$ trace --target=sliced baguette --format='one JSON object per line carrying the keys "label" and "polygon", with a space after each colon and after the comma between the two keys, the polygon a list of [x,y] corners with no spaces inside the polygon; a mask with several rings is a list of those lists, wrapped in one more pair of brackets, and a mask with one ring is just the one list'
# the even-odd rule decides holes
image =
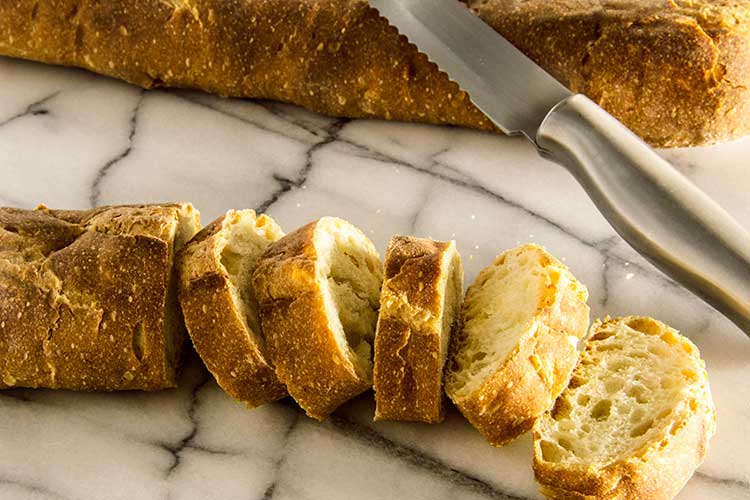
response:
{"label": "sliced baguette", "polygon": [[374,371],[374,385],[376,405],[375,420],[402,420],[435,423],[443,420],[445,405],[443,394],[443,369],[448,350],[451,331],[459,316],[463,290],[463,274],[460,256],[453,241],[441,242],[405,236],[394,236],[389,242],[384,262],[385,277],[380,298],[380,309],[375,340]]}
{"label": "sliced baguette", "polygon": [[454,336],[446,380],[446,392],[465,417],[495,446],[503,445],[530,429],[535,419],[550,407],[566,385],[578,358],[577,343],[585,334],[589,323],[588,292],[574,277],[566,267],[537,245],[524,245],[499,255],[492,264],[482,271],[467,292],[462,309],[462,330]]}
{"label": "sliced baguette", "polygon": [[251,279],[251,275],[260,256],[266,247],[283,236],[282,230],[270,217],[263,215],[257,216],[253,210],[231,210],[207,226],[188,243],[180,253],[178,261],[180,302],[189,334],[198,353],[220,386],[234,398],[253,407],[285,397],[287,391],[278,380],[265,354],[265,343],[260,325]]}
{"label": "sliced baguette", "polygon": [[594,322],[590,337],[569,385],[552,408],[536,422],[534,428],[534,470],[543,495],[553,499],[636,499],[665,500],[673,498],[683,487],[706,455],[709,438],[715,433],[715,412],[704,364],[695,345],[668,326],[651,318],[631,316]]}
{"label": "sliced baguette", "polygon": [[262,256],[253,275],[253,281],[269,352],[279,378],[286,386],[290,394],[310,417],[322,420],[341,404],[372,386],[371,346],[374,338],[382,279],[382,267],[376,248],[361,231],[346,221],[330,217],[324,217],[293,232],[271,245]]}

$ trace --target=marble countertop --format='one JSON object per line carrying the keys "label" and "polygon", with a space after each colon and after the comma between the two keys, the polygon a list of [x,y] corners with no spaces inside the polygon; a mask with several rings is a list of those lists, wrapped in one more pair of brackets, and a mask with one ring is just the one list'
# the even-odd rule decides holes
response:
{"label": "marble countertop", "polygon": [[[229,208],[253,208],[270,213],[287,231],[322,215],[340,215],[364,229],[383,253],[389,235],[401,233],[457,240],[468,282],[500,251],[526,241],[541,243],[568,265],[590,290],[592,315],[650,314],[681,330],[699,346],[706,361],[718,414],[718,429],[706,461],[678,498],[682,500],[750,499],[750,441],[747,430],[750,413],[750,340],[721,315],[656,271],[617,237],[569,174],[537,157],[533,147],[523,140],[451,128],[326,118],[289,105],[222,99],[191,91],[145,91],[116,81],[79,71],[0,58],[0,204],[30,208],[41,202],[57,208],[82,208],[102,204],[188,200],[197,206],[205,224]],[[225,396],[195,358],[188,360],[179,389],[157,393],[82,394],[60,391],[17,389],[0,393],[0,499],[158,499],[207,498],[236,499],[453,499],[539,499],[531,468],[531,443],[528,434],[505,448],[493,448],[452,409],[443,425],[374,423],[371,393],[345,405],[323,424],[308,419],[289,401],[249,410]],[[750,229],[750,139],[716,147],[662,153]]]}

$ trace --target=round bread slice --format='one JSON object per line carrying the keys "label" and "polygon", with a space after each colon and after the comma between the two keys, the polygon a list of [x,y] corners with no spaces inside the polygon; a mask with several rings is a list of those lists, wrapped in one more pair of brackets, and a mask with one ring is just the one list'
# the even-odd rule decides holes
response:
{"label": "round bread slice", "polygon": [[496,258],[493,264],[482,270],[467,292],[462,309],[462,329],[453,339],[446,381],[446,392],[465,417],[495,446],[503,445],[530,429],[535,419],[550,407],[566,385],[578,358],[577,344],[587,331],[589,321],[588,292],[574,277],[566,267],[539,246],[529,244],[507,251]]}
{"label": "round bread slice", "polygon": [[590,337],[569,385],[551,409],[534,424],[534,471],[542,493],[550,499],[634,499],[667,500],[676,496],[706,456],[709,438],[715,433],[715,413],[704,363],[696,346],[672,328],[651,318],[631,316],[594,322]]}
{"label": "round bread slice", "polygon": [[258,262],[253,278],[263,329],[267,338],[269,352],[279,378],[286,386],[290,394],[310,417],[322,420],[344,402],[372,386],[371,345],[373,341],[377,319],[382,273],[380,258],[372,242],[358,229],[346,221],[330,217],[323,217],[289,234],[269,247]]}
{"label": "round bread slice", "polygon": [[385,277],[380,298],[380,309],[375,339],[374,384],[376,405],[375,420],[400,420],[436,423],[443,420],[445,407],[443,392],[443,370],[448,351],[450,335],[458,320],[463,292],[463,274],[460,257],[454,241],[442,242],[405,236],[394,236],[389,242],[384,263]]}
{"label": "round bread slice", "polygon": [[228,394],[252,408],[285,397],[286,389],[278,380],[265,354],[265,343],[260,324],[251,278],[251,274],[261,254],[270,244],[283,236],[282,230],[270,217],[263,215],[257,216],[253,210],[230,210],[199,232],[180,252],[178,261],[179,273],[179,299],[189,334],[198,353],[218,383]]}

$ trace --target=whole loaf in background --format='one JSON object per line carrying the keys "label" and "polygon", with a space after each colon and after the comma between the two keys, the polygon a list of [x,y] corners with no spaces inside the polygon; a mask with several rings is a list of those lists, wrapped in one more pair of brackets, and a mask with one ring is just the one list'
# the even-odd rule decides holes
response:
{"label": "whole loaf in background", "polygon": [[[191,87],[226,96],[264,98],[290,102],[330,116],[369,117],[463,126],[494,131],[493,125],[473,106],[463,92],[361,0],[124,0],[113,2],[91,0],[0,0],[0,54],[51,63],[82,67],[145,87]],[[748,1],[530,0],[468,0],[472,10],[571,89],[587,94],[654,146],[686,146],[719,142],[746,134],[750,123]]]}
{"label": "whole loaf in background", "polygon": [[750,0],[468,0],[473,10],[520,49],[573,91],[585,94],[654,146],[673,147],[705,145],[730,140],[750,133]]}
{"label": "whole loaf in background", "polygon": [[176,297],[174,253],[199,230],[198,212],[189,204],[102,207],[86,211],[0,208],[0,389],[12,387],[38,387],[93,391],[106,391],[130,389],[153,390],[175,387],[181,349],[185,339],[185,330]]}

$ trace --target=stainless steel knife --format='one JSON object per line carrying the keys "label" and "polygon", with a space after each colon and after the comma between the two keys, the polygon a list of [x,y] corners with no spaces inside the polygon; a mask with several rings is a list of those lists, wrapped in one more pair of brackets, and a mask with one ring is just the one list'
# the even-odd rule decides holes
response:
{"label": "stainless steel knife", "polygon": [[468,94],[472,102],[505,134],[522,134],[533,142],[542,156],[566,167],[584,188],[597,207],[618,233],[635,249],[657,267],[722,313],[750,337],[750,234],[725,211],[622,124],[585,96],[572,93],[456,0],[369,0],[371,5]]}

